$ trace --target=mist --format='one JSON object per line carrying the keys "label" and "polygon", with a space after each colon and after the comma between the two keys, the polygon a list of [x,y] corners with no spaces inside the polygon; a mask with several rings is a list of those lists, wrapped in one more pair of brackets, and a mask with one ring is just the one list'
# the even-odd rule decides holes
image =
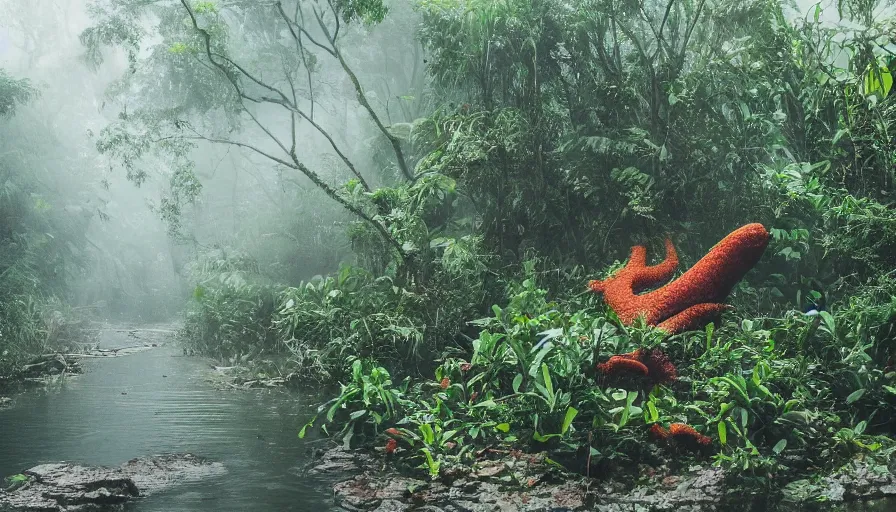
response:
{"label": "mist", "polygon": [[[86,49],[79,36],[94,23],[87,11],[92,2],[2,2],[0,8],[0,67],[13,77],[30,81],[40,98],[17,108],[16,118],[2,127],[7,159],[13,153],[23,158],[18,164],[35,171],[38,177],[31,193],[71,225],[59,228],[77,230],[85,243],[77,252],[85,260],[67,283],[75,306],[94,310],[101,318],[142,322],[168,321],[178,316],[191,296],[204,262],[248,258],[257,263],[253,277],[295,284],[337,270],[341,262],[352,260],[351,246],[345,233],[352,216],[320,194],[306,177],[292,169],[281,168],[249,149],[204,142],[190,149],[188,156],[201,191],[173,218],[165,218],[165,205],[172,197],[172,170],[165,161],[143,161],[139,170],[124,170],[115,157],[97,151],[98,134],[146,98],[171,105],[192,101],[184,83],[162,76],[130,75],[127,51],[109,47],[101,48],[102,64],[93,67],[85,61]],[[373,184],[387,183],[389,176],[371,171],[381,147],[372,124],[355,100],[356,93],[338,64],[329,60],[316,69],[313,87],[321,89],[313,103],[313,114],[355,166],[365,171]],[[422,77],[422,50],[418,44],[411,57],[386,55],[364,62],[376,45],[398,30],[395,21],[365,30],[357,36],[373,44],[364,52],[345,51],[358,66],[356,74],[368,87],[369,100],[385,113],[386,124],[414,121],[396,96]],[[302,160],[330,184],[346,180],[347,172],[329,143],[308,122],[296,128]],[[255,114],[261,123],[281,133],[289,129],[288,122],[271,109],[259,108]],[[150,14],[139,22],[148,31],[157,20]],[[152,59],[150,42],[138,57]],[[140,180],[128,179],[129,171],[142,174]],[[364,74],[369,70],[377,70],[373,80]]]}

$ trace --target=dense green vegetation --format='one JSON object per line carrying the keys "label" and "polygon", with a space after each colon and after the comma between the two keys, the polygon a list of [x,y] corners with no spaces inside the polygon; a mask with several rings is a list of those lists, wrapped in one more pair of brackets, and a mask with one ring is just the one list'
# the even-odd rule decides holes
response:
{"label": "dense green vegetation", "polygon": [[40,117],[26,113],[14,118],[15,111],[36,97],[37,91],[28,80],[14,78],[0,68],[0,384],[23,362],[70,335],[70,330],[82,320],[82,312],[72,308],[70,301],[70,286],[85,264],[84,255],[86,220],[77,205],[60,201],[66,184],[76,191],[77,180],[61,183],[55,180],[55,166],[64,163],[42,161],[27,149],[59,142],[46,139]]}
{"label": "dense green vegetation", "polygon": [[[98,136],[97,146],[140,185],[151,168],[169,168],[170,186],[159,207],[174,236],[186,239],[207,233],[192,211],[203,194],[202,166],[192,155],[213,147],[244,151],[280,190],[270,223],[286,227],[293,242],[258,251],[253,230],[237,231],[226,244],[197,256],[191,274],[195,287],[184,330],[196,351],[231,360],[276,359],[312,378],[342,386],[313,422],[350,445],[385,445],[390,428],[402,462],[437,476],[443,467],[470,459],[478,446],[500,443],[547,450],[589,475],[629,469],[667,457],[646,439],[652,424],[687,423],[715,441],[711,453],[675,456],[682,465],[695,455],[734,469],[744,485],[776,488],[836,469],[855,456],[887,457],[894,450],[896,281],[896,213],[893,202],[896,161],[896,96],[891,87],[896,23],[875,1],[842,0],[835,15],[850,24],[825,24],[819,7],[794,17],[772,0],[674,2],[420,0],[416,2],[236,3],[108,0],[95,4],[95,25],[81,36],[96,64],[109,44],[128,50],[132,68],[109,92],[130,107]],[[667,337],[647,326],[624,327],[600,299],[583,293],[587,281],[617,269],[632,244],[645,243],[658,252],[662,234],[671,233],[686,269],[725,234],[748,222],[762,222],[773,235],[764,258],[729,297],[736,310],[702,331]],[[614,354],[661,346],[679,370],[676,383],[636,391],[598,385],[594,366]],[[285,270],[305,254],[337,246],[327,278]],[[823,299],[827,309],[814,317],[802,314],[804,304]],[[314,154],[311,144],[329,147],[329,159]]]}

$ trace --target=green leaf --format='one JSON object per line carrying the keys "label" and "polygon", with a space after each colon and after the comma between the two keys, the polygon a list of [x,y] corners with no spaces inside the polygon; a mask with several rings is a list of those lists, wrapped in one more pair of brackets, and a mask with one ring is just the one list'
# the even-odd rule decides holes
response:
{"label": "green leaf", "polygon": [[555,394],[549,370],[547,364],[543,363],[541,367],[545,385],[549,393],[550,397],[554,397]]}
{"label": "green leaf", "polygon": [[473,408],[490,407],[494,407],[498,404],[493,400],[486,400],[481,402],[480,402],[472,406]]}
{"label": "green leaf", "polygon": [[513,381],[512,386],[515,394],[520,392],[520,388],[523,381],[523,375],[518,373],[515,377]]}
{"label": "green leaf", "polygon": [[552,438],[553,437],[557,437],[558,435],[559,434],[542,435],[536,431],[533,433],[533,437],[536,441],[541,442],[545,442]]}
{"label": "green leaf", "polygon": [[659,416],[657,409],[653,401],[647,403],[647,405],[650,416],[650,422],[655,422],[658,420]]}
{"label": "green leaf", "polygon": [[777,455],[779,454],[786,448],[787,444],[787,440],[785,439],[780,439],[775,445],[772,450]]}
{"label": "green leaf", "polygon": [[510,424],[508,423],[503,423],[496,425],[496,429],[500,431],[505,433],[509,432],[510,428]]}
{"label": "green leaf", "polygon": [[851,404],[857,401],[862,398],[866,390],[863,388],[853,392],[847,397],[846,402],[847,404]]}
{"label": "green leaf", "polygon": [[836,145],[839,140],[845,135],[849,133],[849,129],[841,129],[836,132],[836,133],[832,140],[832,145]]}
{"label": "green leaf", "polygon": [[450,430],[443,433],[440,440],[440,444],[445,444],[457,434],[458,430]]}
{"label": "green leaf", "polygon": [[632,405],[637,396],[637,391],[629,391],[627,397],[626,404],[622,411],[622,416],[620,420],[619,427],[620,428],[624,427],[627,423],[632,412]]}
{"label": "green leaf", "polygon": [[578,413],[578,410],[571,406],[567,410],[561,429],[561,433],[565,434],[568,430],[571,424]]}
{"label": "green leaf", "polygon": [[306,435],[308,427],[313,427],[314,421],[318,418],[315,416],[312,420],[305,424],[299,432],[298,435],[299,438],[303,440]]}
{"label": "green leaf", "polygon": [[418,427],[420,431],[423,436],[424,443],[429,444],[427,445],[432,445],[435,439],[435,435],[431,425],[429,424],[423,424]]}
{"label": "green leaf", "polygon": [[727,429],[725,421],[720,421],[717,426],[720,442],[723,446],[727,444]]}

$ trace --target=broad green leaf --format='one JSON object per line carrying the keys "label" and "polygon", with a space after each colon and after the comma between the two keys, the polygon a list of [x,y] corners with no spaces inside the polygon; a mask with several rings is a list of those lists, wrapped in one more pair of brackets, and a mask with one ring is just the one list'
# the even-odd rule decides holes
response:
{"label": "broad green leaf", "polygon": [[567,410],[563,423],[561,430],[561,433],[565,434],[568,430],[571,424],[578,413],[578,410],[571,406]]}
{"label": "broad green leaf", "polygon": [[522,383],[523,379],[523,375],[521,374],[517,374],[514,379],[512,384],[514,392],[515,393],[519,393],[520,391],[520,387]]}
{"label": "broad green leaf", "polygon": [[555,396],[553,385],[550,374],[547,364],[543,363],[541,367],[545,385],[551,397]]}
{"label": "broad green leaf", "polygon": [[779,454],[786,448],[787,444],[787,440],[786,439],[782,439],[777,442],[773,448],[773,451],[776,455]]}
{"label": "broad green leaf", "polygon": [[853,392],[847,397],[846,402],[847,404],[851,404],[857,401],[862,398],[866,390],[863,388]]}

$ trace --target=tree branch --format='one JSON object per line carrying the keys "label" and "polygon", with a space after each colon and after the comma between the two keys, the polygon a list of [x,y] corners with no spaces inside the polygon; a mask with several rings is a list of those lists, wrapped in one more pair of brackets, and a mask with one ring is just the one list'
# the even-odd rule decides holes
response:
{"label": "tree branch", "polygon": [[[357,77],[348,65],[339,49],[334,45],[334,55],[338,60],[343,69],[350,79],[356,91],[358,100],[367,111],[381,132],[385,135],[392,145],[396,158],[398,166],[407,180],[413,180],[413,176],[408,167],[401,148],[400,140],[387,130],[366,98],[362,87]],[[314,13],[318,23],[329,40],[331,37],[325,23],[319,15]]]}
{"label": "tree branch", "polygon": [[[292,155],[292,163],[286,161],[249,144],[231,140],[206,137],[191,129],[198,138],[211,142],[232,145],[245,148],[255,152],[273,161],[299,171],[303,174],[330,197],[352,213],[368,223],[381,234],[388,243],[393,246],[404,261],[408,261],[408,256],[404,251],[402,246],[388,231],[384,225],[344,198],[333,188],[321,179],[320,176]],[[186,0],[180,0],[189,16],[193,26],[202,36],[205,42],[206,53],[210,62],[218,68],[227,78],[234,87],[240,98],[252,99],[243,93],[238,83],[227,71],[222,64],[216,61],[211,50],[210,36],[207,31],[199,27],[195,15]],[[236,68],[243,74],[260,85],[278,94],[283,100],[283,104],[289,106],[289,100],[280,90],[270,86],[256,79],[228,58],[220,56]],[[278,144],[284,151],[288,153],[284,146],[269,131],[262,127]],[[293,106],[295,111],[299,110]]]}

